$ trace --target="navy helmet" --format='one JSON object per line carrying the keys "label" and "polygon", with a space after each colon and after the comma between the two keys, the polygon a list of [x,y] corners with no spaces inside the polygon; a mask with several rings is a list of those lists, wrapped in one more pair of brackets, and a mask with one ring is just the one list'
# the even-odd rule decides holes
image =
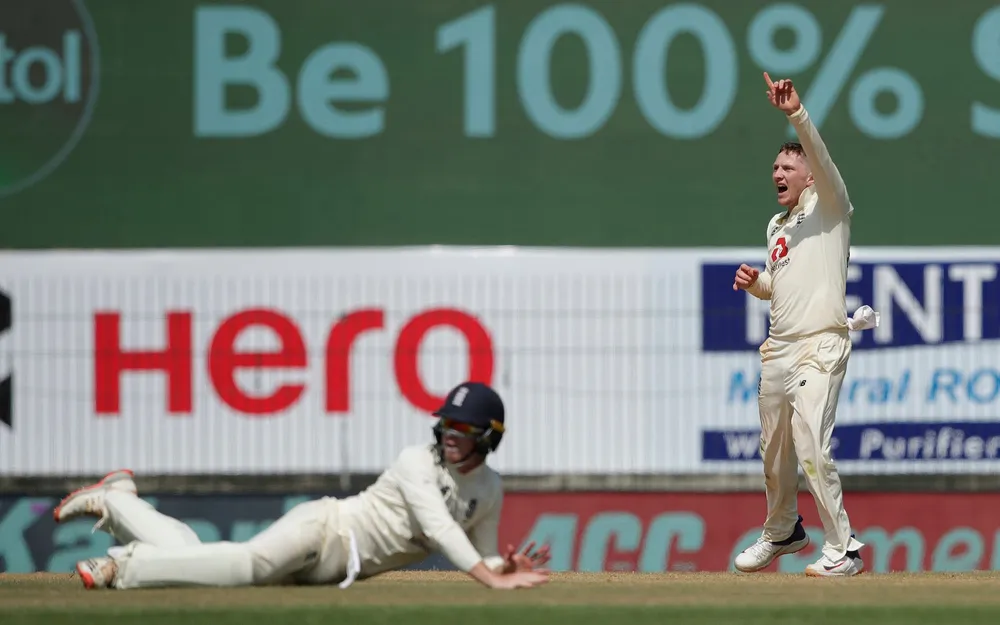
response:
{"label": "navy helmet", "polygon": [[504,424],[505,411],[503,403],[498,393],[488,385],[480,382],[466,382],[457,386],[450,391],[441,407],[432,414],[439,418],[433,429],[437,445],[441,445],[443,430],[450,429],[474,438],[476,442],[474,453],[485,455],[496,450],[505,431]]}

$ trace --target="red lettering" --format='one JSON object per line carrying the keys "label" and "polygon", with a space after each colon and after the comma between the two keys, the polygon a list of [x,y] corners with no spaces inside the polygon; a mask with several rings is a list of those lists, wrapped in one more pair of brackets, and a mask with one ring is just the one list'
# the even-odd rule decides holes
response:
{"label": "red lettering", "polygon": [[445,397],[432,395],[426,388],[420,378],[418,363],[420,346],[428,331],[438,327],[451,327],[462,333],[468,344],[469,373],[465,380],[491,384],[494,365],[494,358],[491,338],[481,323],[473,316],[460,310],[441,308],[428,310],[414,317],[401,330],[397,340],[394,358],[394,368],[399,388],[404,397],[414,406],[429,413],[440,407]]}
{"label": "red lettering", "polygon": [[[267,415],[286,411],[301,399],[306,389],[305,382],[281,383],[264,395],[249,394],[237,384],[238,370],[292,369],[301,371],[308,367],[307,347],[303,335],[293,318],[279,311],[267,309],[251,309],[239,312],[223,320],[210,340],[206,357],[208,380],[220,400],[235,411],[247,415]],[[166,347],[161,350],[124,350],[121,345],[121,312],[94,314],[94,395],[97,414],[119,414],[122,374],[132,371],[158,371],[166,374],[166,403],[169,414],[191,414],[193,405],[192,314],[188,312],[166,312]],[[417,314],[402,327],[396,341],[393,356],[394,375],[401,394],[413,407],[431,413],[444,399],[429,392],[419,374],[421,347],[427,334],[437,328],[450,328],[461,333],[467,342],[468,371],[464,379],[491,383],[494,369],[493,343],[487,329],[471,314],[452,308],[436,308]],[[382,309],[371,308],[350,312],[332,326],[326,341],[325,366],[325,409],[327,413],[348,413],[351,409],[351,372],[354,347],[364,333],[384,329],[386,315]],[[267,328],[278,338],[279,347],[266,351],[237,351],[236,344],[245,331],[254,327]]]}
{"label": "red lettering", "polygon": [[120,407],[120,384],[122,374],[128,371],[161,371],[166,373],[167,399],[167,409],[169,413],[189,413],[192,407],[191,324],[191,312],[171,312],[166,315],[167,327],[166,347],[161,351],[150,351],[142,350],[126,351],[122,349],[120,339],[120,313],[96,313],[94,317],[94,379],[95,413],[100,414],[118,414]]}
{"label": "red lettering", "polygon": [[[303,369],[307,363],[306,347],[302,336],[294,321],[281,313],[263,309],[250,309],[228,318],[221,324],[212,340],[208,355],[208,370],[213,385],[221,400],[237,411],[250,415],[261,415],[279,412],[287,409],[299,399],[305,388],[304,384],[282,384],[266,396],[250,396],[243,392],[236,383],[235,375],[236,369],[247,368],[261,369],[270,368],[288,368]],[[273,331],[279,338],[280,346],[276,352],[236,352],[235,345],[240,333],[253,326],[263,326]]]}
{"label": "red lettering", "polygon": [[349,412],[350,407],[350,358],[354,343],[361,334],[367,331],[384,328],[384,312],[379,309],[366,309],[353,312],[345,316],[331,328],[326,345],[326,412],[341,413]]}

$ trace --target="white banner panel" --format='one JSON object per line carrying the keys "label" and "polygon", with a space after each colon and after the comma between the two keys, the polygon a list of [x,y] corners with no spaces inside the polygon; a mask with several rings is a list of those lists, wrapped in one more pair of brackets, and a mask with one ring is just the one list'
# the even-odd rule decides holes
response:
{"label": "white banner panel", "polygon": [[[760,260],[762,250],[598,250],[497,248],[401,248],[397,249],[4,253],[0,265],[0,286],[11,307],[9,330],[0,335],[0,375],[9,381],[9,402],[0,431],[0,473],[39,475],[93,473],[127,466],[146,473],[376,472],[382,469],[404,445],[431,439],[429,413],[450,387],[470,376],[492,382],[507,402],[509,432],[493,462],[504,473],[636,473],[759,472],[756,401],[757,347],[767,332],[767,305],[730,288],[738,262]],[[858,333],[839,412],[836,453],[843,472],[988,471],[1000,456],[1000,362],[996,348],[1000,333],[1000,249],[857,249],[852,252],[847,308],[869,303],[883,314],[880,329]]]}

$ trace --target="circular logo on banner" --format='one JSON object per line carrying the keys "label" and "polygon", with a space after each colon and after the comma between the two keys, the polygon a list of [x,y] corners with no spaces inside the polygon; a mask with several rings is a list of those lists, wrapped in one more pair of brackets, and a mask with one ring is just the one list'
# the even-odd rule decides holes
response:
{"label": "circular logo on banner", "polygon": [[89,13],[81,0],[0,1],[0,197],[12,195],[40,181],[57,169],[79,142],[89,124],[98,95],[99,59],[96,31]]}

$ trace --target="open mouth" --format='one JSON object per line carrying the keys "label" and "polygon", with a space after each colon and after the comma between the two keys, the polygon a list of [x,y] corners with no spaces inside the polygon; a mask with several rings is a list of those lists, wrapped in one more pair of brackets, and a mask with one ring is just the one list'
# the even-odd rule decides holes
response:
{"label": "open mouth", "polygon": [[786,192],[789,188],[785,185],[780,185],[780,183],[777,187],[778,194]]}

